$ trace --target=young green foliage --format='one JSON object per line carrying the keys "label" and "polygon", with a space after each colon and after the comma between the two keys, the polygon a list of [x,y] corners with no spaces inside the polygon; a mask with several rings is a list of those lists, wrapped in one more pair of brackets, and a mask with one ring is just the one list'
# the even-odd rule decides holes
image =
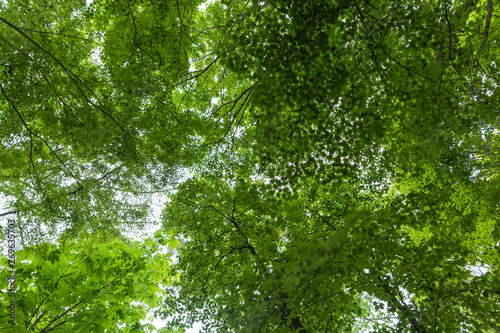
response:
{"label": "young green foliage", "polygon": [[[165,289],[172,281],[169,272],[170,254],[164,254],[155,239],[147,238],[142,242],[121,238],[103,239],[90,237],[75,241],[47,243],[17,251],[13,273],[9,268],[8,257],[4,256],[0,257],[3,269],[0,273],[2,313],[0,319],[0,329],[12,332],[111,332],[115,331],[128,332],[146,332],[147,325],[140,324],[165,296]],[[14,276],[15,291],[8,289],[8,278]],[[9,311],[13,300],[15,315],[13,319]]]}

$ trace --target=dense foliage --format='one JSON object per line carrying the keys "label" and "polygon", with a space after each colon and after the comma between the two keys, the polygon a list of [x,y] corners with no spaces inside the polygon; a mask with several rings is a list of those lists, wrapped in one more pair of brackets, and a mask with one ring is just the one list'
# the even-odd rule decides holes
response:
{"label": "dense foliage", "polygon": [[[202,321],[207,332],[496,332],[500,326],[499,128],[499,5],[489,0],[371,1],[225,0],[204,2],[200,0],[55,1],[10,0],[0,4],[0,146],[1,195],[6,209],[0,215],[15,219],[19,232],[17,270],[18,321],[41,332],[58,331],[147,330],[138,323],[153,308],[171,322],[163,331],[181,329]],[[122,233],[156,222],[150,215],[154,195],[170,194],[161,217],[162,226],[153,239],[124,246]],[[111,256],[147,256],[149,265],[136,265],[133,279],[110,283],[116,290],[134,285],[139,289],[115,298],[100,298],[103,286],[127,268],[127,260],[112,263]],[[99,264],[100,270],[84,267],[89,282],[70,294],[55,281],[67,267],[72,267],[67,279],[75,279],[77,255]],[[35,300],[57,292],[62,294],[42,316]],[[81,293],[94,295],[82,314],[71,308]],[[155,241],[175,249],[176,263],[170,266]],[[140,311],[126,317],[116,311],[131,307],[132,301],[144,304]],[[92,310],[113,301],[117,308],[104,313]],[[86,248],[85,242],[101,242],[98,248]],[[47,268],[38,264],[40,260],[51,261]],[[72,311],[60,315],[60,306]],[[144,278],[154,270],[156,279]],[[56,238],[59,245],[46,245]]]}
{"label": "dense foliage", "polygon": [[[136,332],[149,329],[151,325],[141,325],[140,321],[146,319],[149,308],[157,305],[164,293],[159,284],[169,285],[168,269],[170,258],[159,253],[158,245],[149,237],[143,244],[124,239],[102,240],[86,239],[56,244],[41,244],[35,248],[27,248],[17,252],[15,278],[18,285],[15,307],[16,313],[16,325],[10,324],[9,308],[2,309],[0,326],[4,329],[10,328],[10,332]],[[12,274],[5,269],[1,274],[2,289],[8,289],[7,285]],[[12,297],[8,292],[1,295],[2,304],[9,304]],[[2,258],[4,267],[8,267],[7,258]]]}

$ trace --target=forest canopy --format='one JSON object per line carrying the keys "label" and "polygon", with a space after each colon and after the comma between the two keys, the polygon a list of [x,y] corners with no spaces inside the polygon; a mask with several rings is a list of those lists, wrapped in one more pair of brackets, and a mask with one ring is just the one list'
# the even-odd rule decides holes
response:
{"label": "forest canopy", "polygon": [[[183,332],[195,323],[203,323],[203,332],[496,332],[500,326],[500,140],[499,5],[492,0],[315,0],[93,0],[11,0],[0,2],[0,239],[3,245],[0,257],[0,332]],[[162,317],[167,325],[161,329],[143,321]]]}

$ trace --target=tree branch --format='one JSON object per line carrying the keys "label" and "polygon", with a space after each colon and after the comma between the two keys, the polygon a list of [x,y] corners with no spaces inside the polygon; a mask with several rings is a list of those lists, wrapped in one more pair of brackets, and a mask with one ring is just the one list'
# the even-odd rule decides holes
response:
{"label": "tree branch", "polygon": [[14,214],[18,213],[20,211],[15,210],[17,211],[12,211],[0,214],[0,218],[1,217]]}
{"label": "tree branch", "polygon": [[488,13],[486,19],[485,28],[483,33],[484,37],[482,44],[477,52],[477,56],[481,55],[480,54],[483,50],[487,42],[489,34],[489,30],[493,13],[493,5],[492,0],[488,0],[487,4],[488,8]]}
{"label": "tree branch", "polygon": [[42,318],[45,315],[46,311],[42,311],[41,313],[29,328],[28,330],[31,331]]}

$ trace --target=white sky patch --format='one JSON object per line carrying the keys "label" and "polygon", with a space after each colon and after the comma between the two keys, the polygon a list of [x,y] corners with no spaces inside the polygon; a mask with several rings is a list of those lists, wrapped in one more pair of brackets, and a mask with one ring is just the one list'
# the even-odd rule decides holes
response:
{"label": "white sky patch", "polygon": [[210,4],[214,3],[214,0],[207,0],[209,1],[205,1],[197,7],[199,8],[197,9],[204,11],[205,11],[205,10]]}

